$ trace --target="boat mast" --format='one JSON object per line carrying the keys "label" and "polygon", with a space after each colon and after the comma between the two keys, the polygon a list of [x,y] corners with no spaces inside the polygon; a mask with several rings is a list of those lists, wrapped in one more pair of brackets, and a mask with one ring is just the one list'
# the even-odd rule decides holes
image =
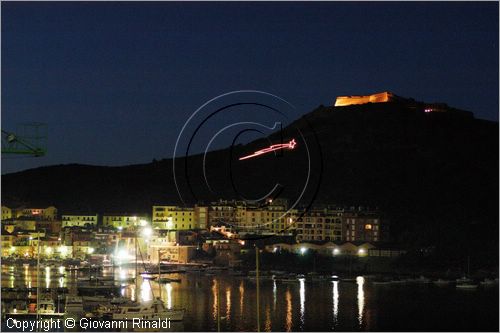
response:
{"label": "boat mast", "polygon": [[37,299],[36,308],[37,306],[36,314],[36,318],[37,324],[39,319],[40,301],[40,230],[38,230],[37,237]]}
{"label": "boat mast", "polygon": [[468,255],[467,258],[467,274],[469,278],[470,276],[470,255]]}
{"label": "boat mast", "polygon": [[255,247],[256,251],[256,283],[257,303],[256,310],[257,312],[257,332],[260,332],[260,293],[259,274],[259,250],[258,246]]}
{"label": "boat mast", "polygon": [[136,233],[135,242],[134,241],[135,245],[135,301],[138,302],[138,260],[138,249],[137,242],[138,238]]}
{"label": "boat mast", "polygon": [[161,277],[160,256],[160,248],[158,248],[158,279],[159,293],[159,297],[161,301],[162,287],[160,279]]}
{"label": "boat mast", "polygon": [[220,280],[214,280],[216,281],[217,291],[216,299],[217,301],[217,322],[218,332],[220,332],[221,331],[220,326],[220,289]]}

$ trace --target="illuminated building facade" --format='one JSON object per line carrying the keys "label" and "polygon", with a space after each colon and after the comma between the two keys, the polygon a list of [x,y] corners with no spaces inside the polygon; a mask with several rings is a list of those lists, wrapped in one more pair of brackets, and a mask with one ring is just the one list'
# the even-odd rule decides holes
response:
{"label": "illuminated building facade", "polygon": [[346,241],[356,241],[377,242],[382,240],[381,236],[383,232],[380,214],[375,211],[357,209],[357,210],[354,209],[344,212],[343,220],[344,230],[344,236]]}
{"label": "illuminated building facade", "polygon": [[118,229],[126,230],[131,229],[136,229],[140,227],[148,224],[148,217],[144,215],[107,215],[103,215],[103,227],[110,227]]}
{"label": "illuminated building facade", "polygon": [[195,205],[197,206],[191,207],[167,206],[153,206],[152,217],[152,228],[160,230],[172,230],[170,231],[186,230],[203,229],[207,228],[208,220],[208,207]]}
{"label": "illuminated building facade", "polygon": [[356,105],[370,103],[381,103],[390,102],[401,98],[388,91],[369,95],[337,96],[334,106],[336,107],[343,106]]}
{"label": "illuminated building facade", "polygon": [[282,233],[291,224],[296,213],[296,210],[288,211],[288,205],[286,200],[280,199],[273,200],[268,200],[267,204],[261,206],[257,205],[252,205],[239,201],[221,201],[212,203],[210,207],[209,216],[209,225],[214,226],[221,224],[231,225],[249,232],[265,232]]}
{"label": "illuminated building facade", "polygon": [[62,215],[62,228],[71,227],[78,227],[97,226],[98,220],[98,215]]}
{"label": "illuminated building facade", "polygon": [[297,219],[295,223],[296,236],[298,241],[338,241],[342,240],[342,217],[344,210],[340,208],[326,208],[322,209],[313,209],[307,212]]}
{"label": "illuminated building facade", "polygon": [[48,220],[55,220],[57,217],[57,211],[56,207],[52,206],[50,206],[46,208],[20,208],[12,210],[12,216],[16,218],[23,217],[30,217]]}
{"label": "illuminated building facade", "polygon": [[4,220],[11,219],[12,217],[12,211],[9,207],[3,206],[1,206],[1,218],[2,222]]}
{"label": "illuminated building facade", "polygon": [[237,209],[238,205],[243,206],[243,203],[239,203],[235,201],[227,201],[219,200],[221,201],[211,203],[209,211],[209,226],[214,226],[220,223],[224,223],[233,224],[237,221]]}

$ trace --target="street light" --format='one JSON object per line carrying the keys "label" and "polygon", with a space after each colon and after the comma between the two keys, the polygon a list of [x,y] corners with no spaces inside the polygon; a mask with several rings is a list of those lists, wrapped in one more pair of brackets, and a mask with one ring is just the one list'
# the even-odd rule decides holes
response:
{"label": "street light", "polygon": [[146,238],[147,239],[149,239],[152,235],[153,231],[150,227],[146,227],[142,229],[142,236]]}

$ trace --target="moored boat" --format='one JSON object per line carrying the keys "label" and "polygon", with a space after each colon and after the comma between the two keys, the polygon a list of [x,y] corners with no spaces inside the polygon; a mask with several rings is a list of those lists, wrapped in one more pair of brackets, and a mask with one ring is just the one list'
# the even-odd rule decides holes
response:
{"label": "moored boat", "polygon": [[485,278],[484,280],[480,282],[480,285],[485,286],[491,286],[496,284],[498,282],[493,279],[491,279]]}
{"label": "moored boat", "polygon": [[478,286],[477,284],[469,283],[457,283],[456,288],[458,289],[473,290],[478,288]]}
{"label": "moored boat", "polygon": [[39,303],[37,306],[39,308],[37,309],[39,314],[53,314],[57,311],[55,311],[55,306],[54,301],[51,297],[47,296],[45,296],[40,298]]}
{"label": "moored boat", "polygon": [[15,300],[11,302],[10,306],[10,310],[9,312],[13,314],[27,314],[28,312],[28,307],[26,301],[20,300]]}
{"label": "moored boat", "polygon": [[158,282],[161,283],[180,283],[181,281],[181,279],[176,278],[172,278],[162,277],[158,279]]}
{"label": "moored boat", "polygon": [[183,309],[167,309],[162,301],[158,299],[156,299],[149,304],[134,304],[119,306],[111,310],[111,319],[116,320],[132,320],[136,319],[147,320],[167,319],[171,321],[182,321],[184,316],[185,310]]}
{"label": "moored boat", "polygon": [[449,280],[439,279],[434,281],[433,280],[433,284],[439,286],[446,286],[451,284],[453,282]]}

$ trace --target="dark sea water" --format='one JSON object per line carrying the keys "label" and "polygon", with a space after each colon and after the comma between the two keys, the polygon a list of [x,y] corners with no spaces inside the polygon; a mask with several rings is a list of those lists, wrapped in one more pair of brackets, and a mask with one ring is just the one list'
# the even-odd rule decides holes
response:
{"label": "dark sea water", "polygon": [[[266,331],[436,331],[498,331],[499,314],[498,297],[498,287],[469,290],[457,290],[453,287],[440,287],[422,284],[377,286],[362,278],[358,278],[356,283],[348,282],[328,282],[311,284],[304,281],[296,284],[281,284],[270,281],[260,283],[260,329]],[[192,303],[185,325],[187,331],[217,330],[216,295],[216,286],[220,282],[220,313],[225,318],[221,320],[221,330],[234,331],[257,331],[256,290],[255,283],[242,279],[199,276],[178,287],[173,295],[186,305]]]}
{"label": "dark sea water", "polygon": [[[288,284],[265,280],[260,282],[259,322],[261,331],[499,331],[499,295],[498,284],[491,287],[481,287],[476,290],[457,290],[454,286],[440,287],[430,284],[419,284],[375,285],[368,279],[359,276],[356,282],[328,281],[311,283],[304,280]],[[161,297],[167,306],[175,308],[183,307],[187,310],[184,321],[173,325],[172,330],[199,331],[217,331],[219,324],[222,331],[257,331],[257,290],[255,281],[244,277],[236,277],[223,273],[210,276],[200,273],[172,275],[182,279],[181,283],[162,284]],[[157,282],[140,280],[138,296],[143,303],[161,295]],[[51,279],[42,273],[41,280],[44,286],[67,286],[71,292],[76,284],[76,275],[68,275],[64,278]],[[36,275],[30,270],[24,278],[9,278],[2,274],[2,286],[36,285]],[[122,295],[132,297],[135,293],[135,284],[122,288]],[[131,271],[114,272],[118,277]],[[2,321],[2,331],[8,330]]]}

